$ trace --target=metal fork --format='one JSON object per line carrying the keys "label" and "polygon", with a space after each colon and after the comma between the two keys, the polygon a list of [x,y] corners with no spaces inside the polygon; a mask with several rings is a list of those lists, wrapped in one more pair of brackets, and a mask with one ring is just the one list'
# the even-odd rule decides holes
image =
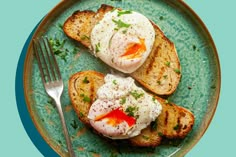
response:
{"label": "metal fork", "polygon": [[63,90],[63,82],[61,76],[56,59],[53,52],[50,44],[48,38],[44,37],[40,37],[42,38],[34,39],[33,42],[33,47],[36,58],[37,59],[40,72],[45,89],[46,93],[52,98],[54,99],[60,118],[63,130],[64,135],[66,140],[68,152],[70,157],[75,157],[74,150],[73,152],[72,145],[66,125],[62,108],[60,100]]}

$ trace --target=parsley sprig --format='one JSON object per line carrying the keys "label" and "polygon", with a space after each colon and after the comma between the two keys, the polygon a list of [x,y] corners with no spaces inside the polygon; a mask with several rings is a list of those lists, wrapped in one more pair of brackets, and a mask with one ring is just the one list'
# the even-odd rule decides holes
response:
{"label": "parsley sprig", "polygon": [[136,100],[142,97],[143,95],[144,97],[144,93],[140,92],[142,93],[138,93],[138,91],[136,90],[132,91],[130,93]]}
{"label": "parsley sprig", "polygon": [[115,19],[111,20],[116,24],[117,28],[114,29],[117,30],[118,30],[122,28],[126,28],[130,27],[131,24],[128,24],[124,22],[119,19],[120,20],[113,20]]}
{"label": "parsley sprig", "polygon": [[133,12],[129,10],[120,10],[122,11],[118,11],[118,16],[121,16],[125,14],[131,14]]}

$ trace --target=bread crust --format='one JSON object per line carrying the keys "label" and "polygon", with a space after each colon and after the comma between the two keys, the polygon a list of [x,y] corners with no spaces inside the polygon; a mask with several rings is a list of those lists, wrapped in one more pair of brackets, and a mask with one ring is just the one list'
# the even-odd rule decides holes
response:
{"label": "bread crust", "polygon": [[[156,94],[161,95],[169,95],[173,93],[176,89],[178,85],[181,78],[181,68],[180,63],[176,49],[173,43],[168,39],[157,25],[153,22],[151,22],[155,30],[156,35],[154,44],[151,52],[149,56],[142,66],[139,69],[129,75],[132,77],[145,87]],[[101,20],[105,13],[115,8],[104,4],[98,9],[97,13],[89,10],[79,11],[74,12],[65,22],[63,26],[63,29],[66,35],[82,44],[86,47],[91,49],[90,35],[93,28],[97,22]]]}
{"label": "bread crust", "polygon": [[[194,122],[194,117],[192,113],[188,110],[173,103],[167,102],[167,100],[161,98],[153,95],[162,105],[162,112],[155,121],[151,123],[148,127],[142,130],[141,134],[135,137],[129,139],[130,143],[135,146],[146,147],[153,147],[158,146],[161,142],[163,136],[169,138],[184,138],[192,129]],[[68,90],[72,105],[80,120],[89,127],[91,127],[87,116],[91,105],[96,99],[96,93],[99,87],[104,84],[104,74],[94,71],[84,71],[73,74],[75,75],[70,76]],[[84,100],[85,95],[87,97],[89,97],[90,102],[88,99]]]}

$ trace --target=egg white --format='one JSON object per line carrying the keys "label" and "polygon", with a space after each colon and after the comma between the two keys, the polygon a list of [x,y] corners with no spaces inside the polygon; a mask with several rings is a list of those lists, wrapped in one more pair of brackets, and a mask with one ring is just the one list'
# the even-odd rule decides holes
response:
{"label": "egg white", "polygon": [[[91,35],[91,43],[94,55],[98,57],[107,64],[116,69],[122,72],[127,73],[131,73],[138,69],[144,62],[150,53],[155,39],[155,32],[153,27],[150,21],[143,15],[134,11],[130,11],[126,14],[119,15],[121,11],[125,12],[125,10],[120,10],[116,9],[105,14],[101,21],[98,22],[92,30]],[[128,58],[122,56],[126,51],[130,44],[136,43],[140,43],[140,40],[144,40],[145,49],[140,56]]]}
{"label": "egg white", "polygon": [[[129,77],[127,78],[109,74],[105,78],[105,84],[98,89],[97,95],[97,99],[91,106],[88,115],[89,120],[90,118],[90,123],[92,127],[102,134],[112,139],[125,139],[133,137],[138,135],[142,132],[140,131],[145,128],[160,115],[162,108],[161,104],[150,95],[145,92],[142,88],[136,86],[133,79]],[[109,119],[106,118],[102,119],[96,120],[96,118],[106,114],[118,108],[122,110],[127,114],[128,114],[126,109],[130,107],[135,108],[133,111],[133,117],[135,117],[136,121],[134,125],[130,126],[124,121],[116,125],[112,125],[108,123]],[[136,97],[132,93],[133,92],[141,95]],[[122,102],[122,99],[126,100]]]}

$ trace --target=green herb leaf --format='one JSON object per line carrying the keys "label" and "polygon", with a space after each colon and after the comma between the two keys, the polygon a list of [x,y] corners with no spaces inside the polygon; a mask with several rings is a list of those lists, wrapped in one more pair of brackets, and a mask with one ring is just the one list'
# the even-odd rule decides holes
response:
{"label": "green herb leaf", "polygon": [[74,119],[70,125],[75,129],[79,128],[78,127],[78,124]]}
{"label": "green herb leaf", "polygon": [[84,96],[83,101],[86,102],[91,102],[91,100],[88,96]]}
{"label": "green herb leaf", "polygon": [[168,61],[164,64],[169,67],[170,67],[170,62]]}
{"label": "green herb leaf", "polygon": [[86,36],[88,35],[83,35],[81,38],[81,40],[87,40],[85,39],[90,40],[90,37]]}
{"label": "green herb leaf", "polygon": [[120,16],[126,14],[131,14],[133,12],[129,10],[120,10],[122,11],[118,11],[118,16]]}
{"label": "green herb leaf", "polygon": [[84,117],[84,114],[81,112],[79,112],[79,116],[82,117]]}
{"label": "green herb leaf", "polygon": [[138,93],[138,91],[136,90],[132,91],[130,93],[136,100],[143,96],[145,94],[143,93]]}
{"label": "green herb leaf", "polygon": [[117,29],[116,27],[115,30],[119,30],[121,28],[128,28],[131,24],[124,23],[123,21],[119,20],[118,21],[113,19],[112,21],[117,25]]}
{"label": "green herb leaf", "polygon": [[130,106],[126,108],[125,112],[126,112],[128,116],[130,116],[134,117],[134,112],[138,109],[136,107]]}
{"label": "green herb leaf", "polygon": [[115,85],[117,85],[117,84],[116,80],[114,80],[111,82]]}
{"label": "green herb leaf", "polygon": [[84,94],[80,94],[80,97],[83,97],[83,101],[86,102],[91,102],[91,99],[87,96]]}
{"label": "green herb leaf", "polygon": [[142,138],[146,140],[149,140],[149,137],[145,135],[142,135]]}
{"label": "green herb leaf", "polygon": [[174,69],[174,71],[178,74],[182,73],[181,72],[180,69]]}
{"label": "green herb leaf", "polygon": [[86,76],[83,81],[83,83],[88,84],[89,82],[89,81],[87,77],[88,76]]}
{"label": "green herb leaf", "polygon": [[57,38],[51,38],[50,37],[49,42],[52,48],[53,53],[58,56],[66,62],[66,60],[67,62],[66,57],[69,52],[69,50],[64,47],[64,46],[66,42],[65,38],[64,40],[60,40]]}
{"label": "green herb leaf", "polygon": [[121,103],[122,105],[126,103],[126,97],[122,97],[120,101],[120,105]]}
{"label": "green herb leaf", "polygon": [[177,130],[181,129],[180,128],[180,125],[178,124],[172,129]]}
{"label": "green herb leaf", "polygon": [[100,50],[100,41],[99,43],[94,46],[96,46],[95,51],[97,54]]}
{"label": "green herb leaf", "polygon": [[158,132],[158,135],[162,137],[163,135],[163,133],[162,132]]}

